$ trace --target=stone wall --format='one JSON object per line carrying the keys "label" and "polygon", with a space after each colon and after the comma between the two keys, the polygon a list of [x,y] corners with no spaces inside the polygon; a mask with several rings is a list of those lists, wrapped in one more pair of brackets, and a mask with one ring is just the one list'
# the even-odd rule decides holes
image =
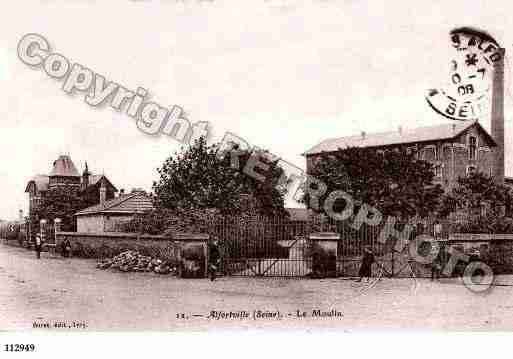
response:
{"label": "stone wall", "polygon": [[494,274],[513,274],[513,234],[484,234],[454,233],[449,238],[449,245],[462,252],[470,255],[474,250],[478,250],[480,254],[480,260],[484,262],[492,268]]}
{"label": "stone wall", "polygon": [[484,260],[487,264],[491,267],[495,274],[513,274],[513,242],[509,241],[502,241],[498,240],[491,243],[491,244]]}
{"label": "stone wall", "polygon": [[99,214],[91,215],[85,215],[77,216],[77,232],[93,233],[106,232],[116,232],[117,224],[123,222],[127,222],[134,217],[131,215],[119,215],[115,214],[109,215]]}
{"label": "stone wall", "polygon": [[85,215],[76,217],[77,225],[77,232],[86,233],[92,233],[103,232],[104,226],[103,215]]}
{"label": "stone wall", "polygon": [[145,255],[149,255],[172,261],[178,260],[180,248],[179,242],[164,236],[146,235],[142,235],[131,233],[91,233],[69,232],[58,232],[56,236],[56,252],[60,253],[62,247],[62,243],[66,240],[70,242],[72,250],[74,256],[89,258],[105,258],[114,256],[126,250],[136,250]]}

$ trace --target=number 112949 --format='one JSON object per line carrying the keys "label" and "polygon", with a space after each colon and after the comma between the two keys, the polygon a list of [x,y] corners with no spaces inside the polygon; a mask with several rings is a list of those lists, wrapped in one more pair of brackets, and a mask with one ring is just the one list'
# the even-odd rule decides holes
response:
{"label": "number 112949", "polygon": [[5,344],[4,347],[4,351],[9,352],[31,352],[35,351],[36,348],[34,344]]}

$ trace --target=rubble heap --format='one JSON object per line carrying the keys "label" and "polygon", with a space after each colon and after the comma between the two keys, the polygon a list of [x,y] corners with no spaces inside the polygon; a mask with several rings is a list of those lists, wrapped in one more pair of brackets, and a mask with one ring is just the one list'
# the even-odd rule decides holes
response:
{"label": "rubble heap", "polygon": [[176,274],[177,269],[167,261],[149,256],[145,256],[134,250],[127,250],[112,258],[104,260],[98,263],[96,267],[100,269],[109,269],[107,268],[117,269],[124,272],[153,272],[161,274]]}

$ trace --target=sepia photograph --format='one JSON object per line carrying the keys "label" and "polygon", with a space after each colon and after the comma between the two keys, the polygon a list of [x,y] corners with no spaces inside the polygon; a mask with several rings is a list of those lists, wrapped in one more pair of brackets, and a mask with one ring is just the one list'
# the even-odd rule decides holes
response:
{"label": "sepia photograph", "polygon": [[[423,332],[420,342],[452,341],[450,335],[466,332],[470,340],[477,331],[489,337],[513,331],[513,84],[512,79],[513,5],[506,1],[488,1],[226,0],[71,0],[8,1],[0,15],[0,90],[2,94],[0,142],[0,349],[6,356],[21,352],[50,354],[60,340],[73,351],[74,343],[105,341],[114,334],[128,357],[140,352],[129,349],[152,333],[196,347],[194,335],[202,335],[206,355],[230,335],[280,336],[302,345],[321,333],[319,340],[359,343],[355,353],[345,350],[345,356],[375,356],[389,341]],[[485,349],[461,345],[472,354]],[[306,356],[321,356],[321,352],[302,352]],[[83,354],[96,348],[86,345]]]}

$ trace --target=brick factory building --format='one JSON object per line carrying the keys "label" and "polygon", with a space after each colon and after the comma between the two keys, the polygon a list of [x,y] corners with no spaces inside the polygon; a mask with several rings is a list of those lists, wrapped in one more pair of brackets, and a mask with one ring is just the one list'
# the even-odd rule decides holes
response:
{"label": "brick factory building", "polygon": [[458,177],[464,176],[473,171],[478,171],[493,176],[494,170],[494,162],[493,149],[497,147],[496,143],[493,139],[479,123],[470,122],[454,122],[435,126],[419,128],[409,131],[399,130],[391,132],[354,136],[325,140],[305,153],[307,160],[307,173],[323,157],[341,148],[352,147],[363,147],[374,148],[379,151],[392,150],[396,148],[415,151],[418,158],[428,161],[433,164],[435,171],[435,182],[441,184],[444,189],[450,189],[456,182]]}
{"label": "brick factory building", "polygon": [[[378,150],[389,150],[395,148],[408,148],[417,150],[418,158],[426,160],[433,164],[435,170],[436,182],[441,184],[446,191],[456,184],[458,177],[463,177],[474,171],[479,171],[494,178],[495,183],[513,185],[513,179],[505,178],[504,169],[504,74],[504,56],[495,63],[492,82],[491,109],[491,135],[486,131],[477,120],[469,121],[452,121],[445,124],[404,131],[400,128],[395,131],[376,134],[363,134],[355,136],[327,139],[304,153],[307,160],[307,174],[322,156],[328,156],[332,153],[348,147],[359,147],[374,148]],[[504,49],[500,49],[504,55]]]}

